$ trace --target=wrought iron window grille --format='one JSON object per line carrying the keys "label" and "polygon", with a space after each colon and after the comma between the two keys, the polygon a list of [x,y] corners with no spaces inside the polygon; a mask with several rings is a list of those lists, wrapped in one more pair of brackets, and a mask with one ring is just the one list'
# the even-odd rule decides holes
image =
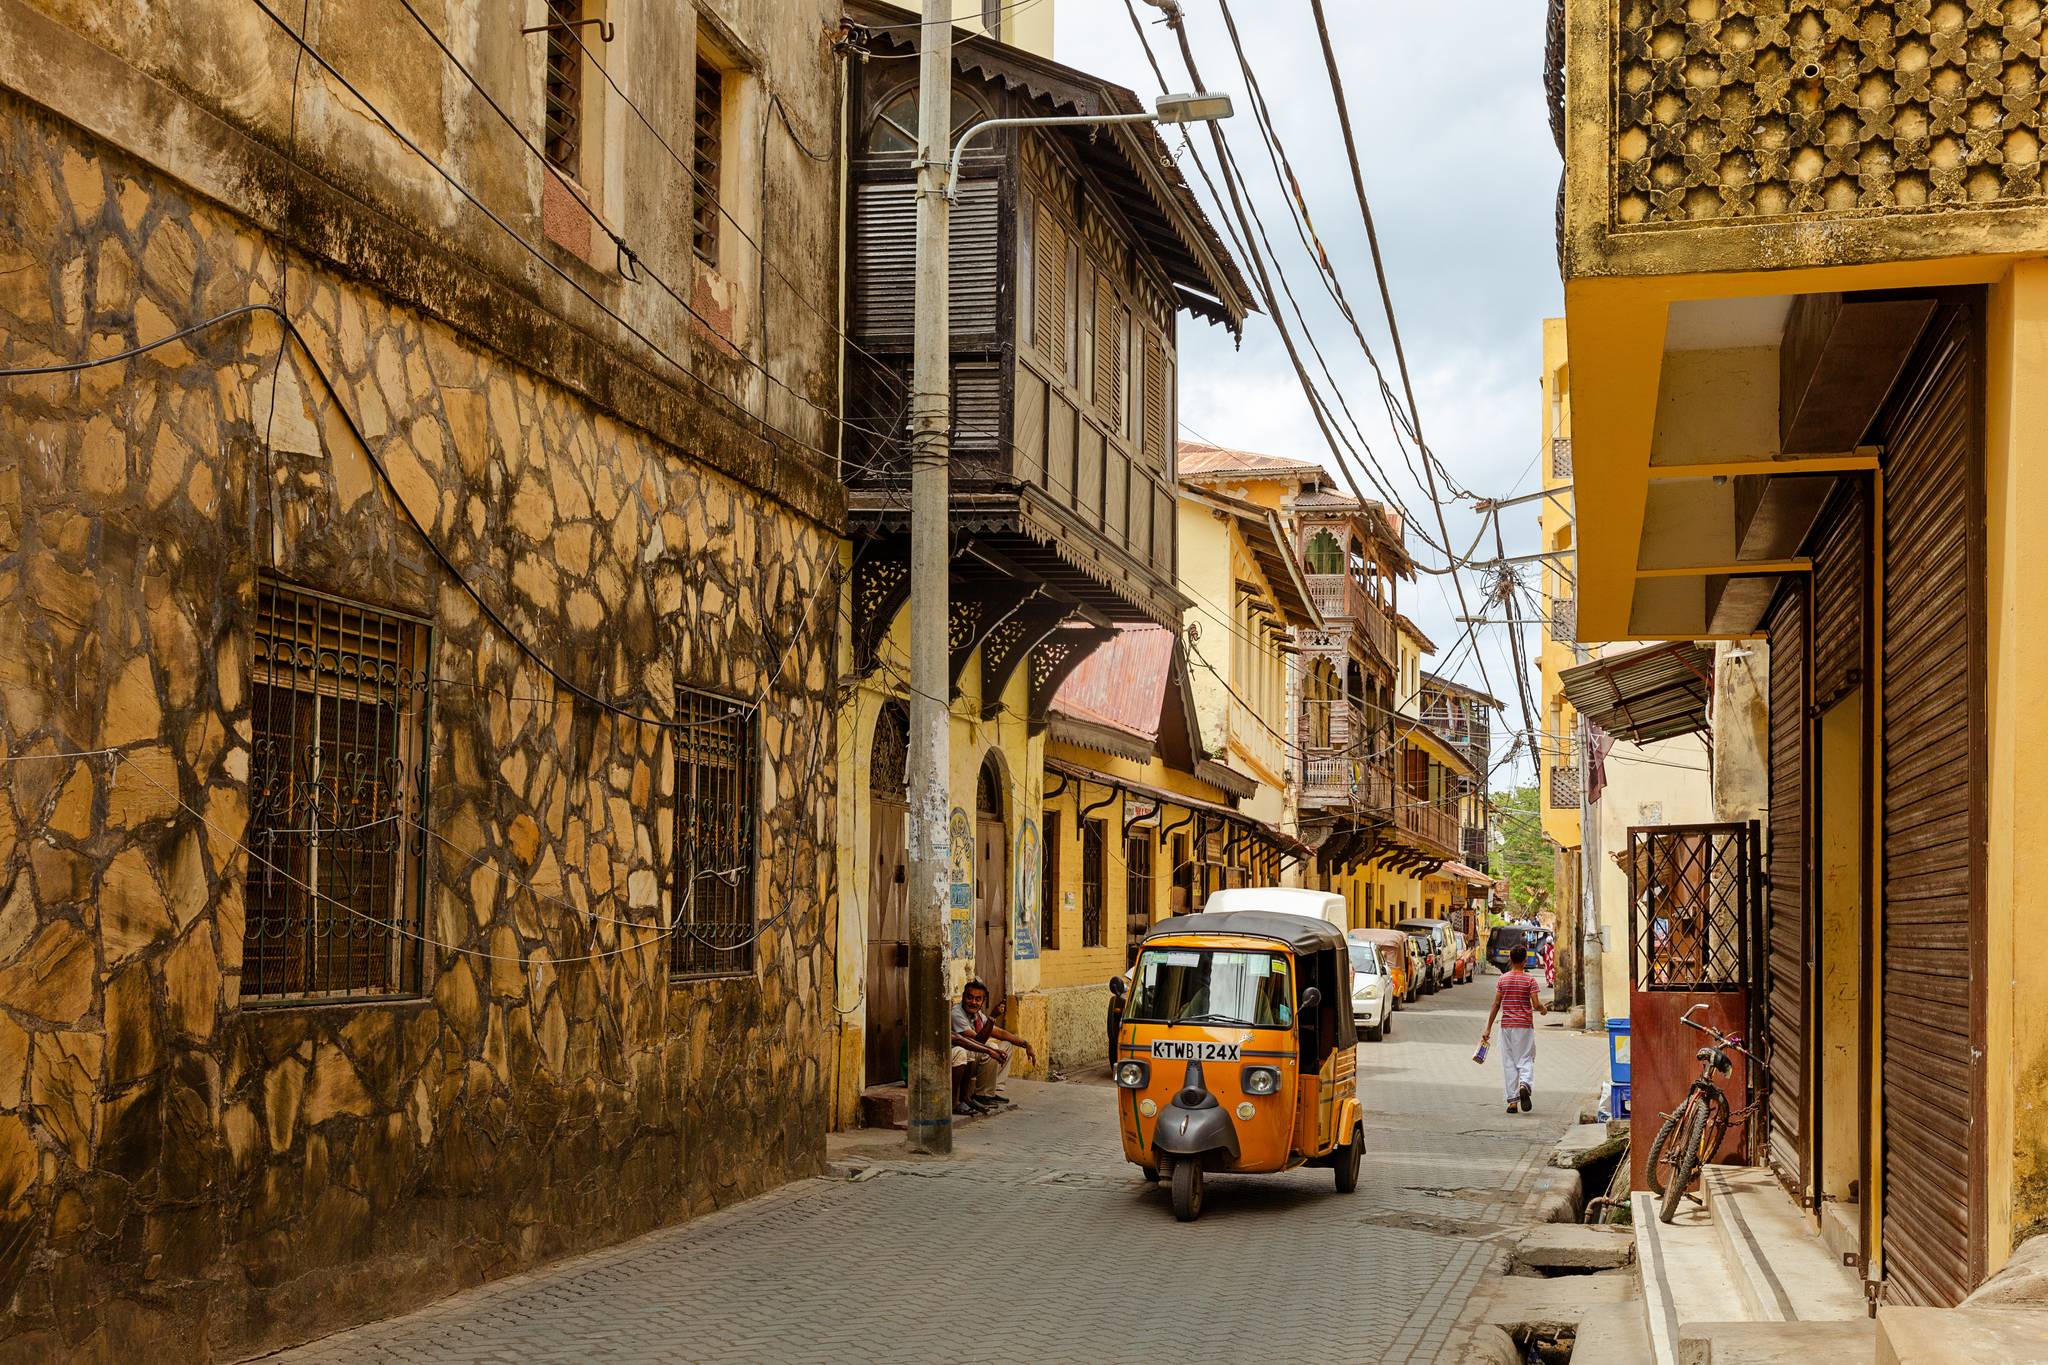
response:
{"label": "wrought iron window grille", "polygon": [[240,994],[245,1003],[388,998],[419,994],[422,984],[431,638],[425,621],[266,580],[258,585],[251,662],[251,753],[243,963]]}
{"label": "wrought iron window grille", "polygon": [[755,710],[740,700],[679,688],[676,743],[675,858],[670,946],[670,974],[678,978],[750,974],[756,964],[756,886],[759,770],[762,763]]}

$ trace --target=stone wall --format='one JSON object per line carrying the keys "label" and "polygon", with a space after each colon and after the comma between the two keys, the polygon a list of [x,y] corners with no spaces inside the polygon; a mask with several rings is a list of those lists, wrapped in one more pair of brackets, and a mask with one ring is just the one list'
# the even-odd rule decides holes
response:
{"label": "stone wall", "polygon": [[[810,514],[722,472],[746,464],[731,448],[681,450],[271,235],[11,94],[0,106],[0,365],[24,366],[103,356],[243,306],[285,299],[304,351],[264,313],[222,322],[124,363],[0,385],[0,1303],[0,1360],[228,1358],[287,1343],[739,1199],[820,1166],[831,1038],[833,507]],[[250,747],[250,611],[258,572],[432,619],[425,994],[399,1003],[255,1009],[239,1005]],[[673,759],[666,730],[575,701],[478,608],[408,516],[521,639],[589,692],[658,717],[681,683],[764,700],[759,963],[752,975],[672,984],[666,971]]]}

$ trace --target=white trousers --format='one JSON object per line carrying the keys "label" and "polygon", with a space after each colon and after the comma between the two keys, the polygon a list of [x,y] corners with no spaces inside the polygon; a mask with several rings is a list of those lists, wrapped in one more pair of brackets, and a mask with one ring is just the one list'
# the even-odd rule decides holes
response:
{"label": "white trousers", "polygon": [[1517,1099],[1520,1085],[1527,1084],[1533,1087],[1535,1052],[1535,1029],[1503,1028],[1499,1032],[1500,1054],[1506,1100],[1511,1102]]}

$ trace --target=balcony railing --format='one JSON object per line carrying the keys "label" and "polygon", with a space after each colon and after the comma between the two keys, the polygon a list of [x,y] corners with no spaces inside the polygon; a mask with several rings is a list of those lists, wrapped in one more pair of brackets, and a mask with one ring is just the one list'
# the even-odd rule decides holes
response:
{"label": "balcony railing", "polygon": [[1549,805],[1551,809],[1577,811],[1580,806],[1580,773],[1578,767],[1574,765],[1553,765],[1550,771]]}
{"label": "balcony railing", "polygon": [[1399,825],[1406,832],[1437,846],[1449,857],[1456,857],[1460,851],[1460,827],[1457,811],[1451,805],[1432,802],[1423,797],[1403,792],[1399,807]]}
{"label": "balcony railing", "polygon": [[1349,572],[1332,574],[1305,574],[1312,601],[1326,621],[1352,623],[1360,630],[1383,659],[1392,662],[1396,659],[1392,622],[1385,608],[1373,599],[1359,579]]}
{"label": "balcony railing", "polygon": [[1307,750],[1303,755],[1300,801],[1306,806],[1328,809],[1341,808],[1366,817],[1387,818],[1394,802],[1392,769],[1389,763],[1338,750]]}

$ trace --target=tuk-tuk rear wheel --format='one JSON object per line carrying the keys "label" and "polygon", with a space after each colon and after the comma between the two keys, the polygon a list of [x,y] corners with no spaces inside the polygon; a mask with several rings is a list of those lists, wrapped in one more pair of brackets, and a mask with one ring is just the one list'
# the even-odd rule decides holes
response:
{"label": "tuk-tuk rear wheel", "polygon": [[1333,1162],[1336,1188],[1339,1193],[1350,1193],[1357,1187],[1362,1155],[1362,1128],[1355,1128],[1350,1142],[1340,1146]]}
{"label": "tuk-tuk rear wheel", "polygon": [[1200,1158],[1184,1157],[1172,1161],[1171,1192],[1173,1212],[1178,1221],[1187,1222],[1197,1220],[1202,1210],[1204,1180]]}

